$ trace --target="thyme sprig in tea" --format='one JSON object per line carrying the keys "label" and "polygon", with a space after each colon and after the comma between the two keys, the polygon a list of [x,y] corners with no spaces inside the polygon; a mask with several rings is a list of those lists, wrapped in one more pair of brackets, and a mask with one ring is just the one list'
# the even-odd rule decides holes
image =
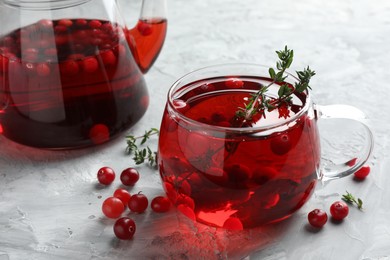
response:
{"label": "thyme sprig in tea", "polygon": [[[289,107],[292,103],[292,95],[304,92],[308,89],[311,89],[310,85],[310,79],[315,75],[315,71],[311,70],[309,66],[302,71],[296,71],[298,81],[293,86],[284,82],[289,75],[285,75],[286,70],[291,66],[294,56],[294,51],[285,46],[284,50],[276,51],[279,59],[276,64],[276,71],[273,67],[269,68],[269,75],[272,80],[269,84],[260,88],[257,93],[250,96],[248,105],[246,103],[244,108],[240,107],[236,112],[236,117],[241,119],[244,122],[250,122],[255,114],[261,113],[262,116],[265,116],[265,111],[270,111],[285,106]],[[277,84],[280,86],[278,92],[278,98],[271,98],[265,94],[273,84]]]}

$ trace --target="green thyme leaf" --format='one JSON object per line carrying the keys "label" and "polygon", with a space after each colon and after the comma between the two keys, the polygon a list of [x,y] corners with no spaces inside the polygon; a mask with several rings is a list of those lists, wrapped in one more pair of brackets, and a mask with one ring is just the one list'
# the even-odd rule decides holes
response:
{"label": "green thyme leaf", "polygon": [[151,128],[150,130],[146,131],[143,135],[139,136],[135,136],[131,135],[126,136],[126,140],[127,144],[126,151],[127,154],[132,154],[133,156],[132,158],[134,162],[138,165],[143,163],[147,160],[151,166],[155,166],[156,160],[156,152],[153,152],[149,146],[144,147],[146,148],[141,148],[137,145],[137,141],[140,140],[139,145],[143,145],[149,140],[152,135],[156,135],[159,134],[159,130],[156,128]]}
{"label": "green thyme leaf", "polygon": [[356,199],[352,194],[347,191],[346,190],[347,194],[342,195],[342,199],[346,202],[352,204],[356,204],[359,210],[360,208],[360,211],[363,207],[363,201],[359,198]]}
{"label": "green thyme leaf", "polygon": [[[276,63],[276,72],[274,68],[269,68],[268,72],[272,82],[265,86],[261,86],[258,92],[250,96],[249,103],[245,105],[245,109],[239,107],[235,114],[236,118],[241,118],[241,122],[250,123],[254,115],[260,112],[265,116],[265,111],[270,111],[282,105],[286,105],[290,106],[292,101],[292,95],[295,93],[301,93],[308,89],[312,89],[309,84],[311,77],[315,75],[315,72],[308,67],[301,71],[296,71],[299,81],[294,86],[284,83],[287,77],[285,74],[286,69],[290,67],[293,61],[294,56],[294,52],[286,47],[282,50],[275,51],[279,59]],[[269,87],[276,83],[281,83],[278,92],[278,99],[270,101],[271,98],[265,95],[265,94]]]}
{"label": "green thyme leaf", "polygon": [[274,69],[273,68],[269,68],[269,74],[271,79],[275,79],[276,73]]}

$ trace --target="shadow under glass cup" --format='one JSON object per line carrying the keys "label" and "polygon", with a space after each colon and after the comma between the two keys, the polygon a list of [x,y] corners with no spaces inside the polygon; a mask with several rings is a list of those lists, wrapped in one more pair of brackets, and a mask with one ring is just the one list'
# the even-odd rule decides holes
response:
{"label": "shadow under glass cup", "polygon": [[[309,199],[319,179],[326,180],[339,178],[350,174],[363,165],[370,155],[372,148],[372,134],[364,122],[364,114],[355,108],[343,105],[322,107],[314,104],[309,91],[292,96],[292,106],[282,106],[277,109],[256,114],[250,124],[237,117],[235,112],[247,104],[250,97],[262,87],[269,85],[272,81],[268,75],[268,68],[259,65],[247,64],[228,64],[209,67],[192,72],[181,78],[171,87],[160,130],[158,158],[159,170],[167,196],[177,206],[178,210],[194,220],[213,226],[231,229],[253,228],[265,224],[280,221],[289,217]],[[319,118],[343,118],[357,120],[364,125],[365,147],[353,165],[345,163],[325,168],[321,166],[320,138],[317,123]],[[276,100],[279,86],[272,83],[265,95]],[[297,79],[289,73],[285,82],[293,86]],[[342,113],[332,112],[332,107],[335,111],[342,109]]]}

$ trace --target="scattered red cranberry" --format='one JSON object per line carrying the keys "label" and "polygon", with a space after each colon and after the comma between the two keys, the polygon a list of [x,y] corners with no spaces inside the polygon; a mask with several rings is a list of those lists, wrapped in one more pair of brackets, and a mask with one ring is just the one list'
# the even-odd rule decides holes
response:
{"label": "scattered red cranberry", "polygon": [[88,22],[84,19],[78,19],[77,18],[76,23],[78,26],[83,26],[87,25]]}
{"label": "scattered red cranberry", "polygon": [[24,58],[26,61],[35,62],[37,61],[38,57],[38,55],[30,54],[29,55],[25,55]]}
{"label": "scattered red cranberry", "polygon": [[38,43],[39,48],[44,49],[49,48],[47,47],[52,46],[52,41],[49,40],[41,39]]}
{"label": "scattered red cranberry", "polygon": [[221,113],[215,112],[217,113],[213,113],[211,116],[211,119],[214,123],[225,122],[227,121],[227,118]]}
{"label": "scattered red cranberry", "polygon": [[92,38],[91,36],[90,43],[93,45],[99,46],[103,44],[103,40],[98,36],[93,36]]}
{"label": "scattered red cranberry", "polygon": [[190,196],[192,192],[192,190],[191,186],[188,181],[188,180],[182,177],[178,177],[175,182],[176,183],[175,186],[177,186],[179,189],[179,193],[184,194],[188,196]]}
{"label": "scattered red cranberry", "polygon": [[103,184],[104,185],[108,185],[112,183],[114,181],[115,177],[115,173],[113,169],[109,167],[103,167],[98,171],[97,176],[99,183]]}
{"label": "scattered red cranberry", "polygon": [[167,198],[163,196],[156,196],[151,202],[151,207],[154,212],[160,213],[167,212],[170,208],[171,204],[168,198]]}
{"label": "scattered red cranberry", "polygon": [[314,210],[308,213],[308,220],[311,226],[312,225],[314,227],[319,228],[323,227],[326,223],[328,219],[327,213],[324,211],[320,209],[314,209]]}
{"label": "scattered red cranberry", "polygon": [[187,217],[192,220],[195,221],[196,221],[196,217],[194,212],[193,209],[188,206],[184,204],[181,204],[177,206],[177,209]]}
{"label": "scattered red cranberry", "polygon": [[96,124],[92,126],[89,132],[89,137],[94,144],[101,144],[108,141],[110,138],[110,133],[108,127],[104,124]]}
{"label": "scattered red cranberry", "polygon": [[117,60],[116,56],[114,54],[111,50],[106,50],[108,51],[101,52],[101,55],[100,53],[103,62],[106,66],[109,65],[115,65]]}
{"label": "scattered red cranberry", "polygon": [[243,226],[240,219],[235,217],[230,217],[224,222],[223,227],[224,228],[230,230],[243,230]]}
{"label": "scattered red cranberry", "polygon": [[225,86],[228,88],[236,89],[238,88],[242,88],[244,84],[242,80],[235,78],[231,78],[225,81]]}
{"label": "scattered red cranberry", "polygon": [[72,60],[67,60],[60,64],[60,69],[62,74],[69,76],[73,76],[79,73],[80,70],[80,66],[79,65],[76,61]]}
{"label": "scattered red cranberry", "polygon": [[67,26],[58,24],[58,26],[57,24],[54,28],[55,33],[62,33],[67,32],[68,28]]}
{"label": "scattered red cranberry", "polygon": [[60,25],[68,27],[72,26],[73,23],[72,20],[67,19],[63,19],[59,21],[58,20],[58,25]]}
{"label": "scattered red cranberry", "polygon": [[120,188],[118,189],[116,189],[113,195],[115,197],[120,199],[125,206],[127,205],[129,200],[130,200],[131,196],[131,195],[127,190]]}
{"label": "scattered red cranberry", "polygon": [[266,183],[274,178],[278,175],[278,171],[275,168],[266,166],[261,166],[262,165],[259,166],[253,170],[252,178],[257,184],[262,185]]}
{"label": "scattered red cranberry", "polygon": [[198,88],[194,90],[197,92],[199,91],[201,95],[203,93],[215,91],[216,87],[213,84],[209,83],[205,83],[203,84]]}
{"label": "scattered red cranberry", "polygon": [[132,238],[136,230],[136,225],[134,221],[130,218],[126,217],[121,217],[123,218],[119,218],[115,223],[113,228],[115,236],[118,238],[122,240],[128,240]]}
{"label": "scattered red cranberry", "polygon": [[163,185],[164,189],[166,192],[167,196],[171,201],[175,203],[177,201],[178,197],[178,193],[177,191],[172,184],[168,182],[164,182]]}
{"label": "scattered red cranberry", "polygon": [[43,29],[52,29],[53,25],[53,22],[51,20],[45,19],[43,19],[39,21],[38,24]]}
{"label": "scattered red cranberry", "polygon": [[347,162],[346,161],[346,165],[350,166],[351,167],[355,165],[357,160],[357,158],[354,158],[352,159]]}
{"label": "scattered red cranberry", "polygon": [[369,174],[370,172],[370,167],[369,165],[365,165],[363,166],[359,169],[359,170],[354,173],[355,178],[361,180],[365,179]]}
{"label": "scattered red cranberry", "polygon": [[39,52],[39,50],[35,48],[28,48],[24,50],[23,51],[23,55],[37,55]]}
{"label": "scattered red cranberry", "polygon": [[101,29],[106,32],[113,32],[115,28],[112,23],[108,22],[103,24],[102,23]]}
{"label": "scattered red cranberry", "polygon": [[182,113],[184,113],[189,110],[190,107],[189,106],[186,102],[180,99],[175,99],[174,101],[173,99],[173,104],[174,108],[178,110]]}
{"label": "scattered red cranberry", "polygon": [[56,35],[55,40],[55,44],[59,46],[62,45],[68,44],[68,36],[64,34],[65,35]]}
{"label": "scattered red cranberry", "polygon": [[48,56],[56,56],[57,54],[58,53],[56,48],[49,48],[44,50],[44,54]]}
{"label": "scattered red cranberry", "polygon": [[92,29],[91,32],[93,37],[100,38],[100,41],[102,41],[101,37],[103,34],[101,30],[99,29]]}
{"label": "scattered red cranberry", "polygon": [[330,208],[330,212],[332,216],[332,218],[336,220],[341,220],[348,216],[349,211],[349,207],[348,206],[345,202],[341,201],[337,201],[333,203]]}
{"label": "scattered red cranberry", "polygon": [[210,168],[205,175],[205,177],[206,177],[211,181],[218,184],[219,185],[228,183],[229,177],[226,171],[225,170],[218,167],[210,167]]}
{"label": "scattered red cranberry", "polygon": [[230,165],[225,168],[224,169],[228,175],[230,181],[235,183],[238,182],[243,182],[251,178],[252,174],[251,170],[246,165],[242,164],[232,164],[234,165]]}
{"label": "scattered red cranberry", "polygon": [[176,203],[177,205],[182,204],[187,206],[193,210],[195,209],[195,203],[193,199],[189,196],[182,194],[180,194],[177,198]]}
{"label": "scattered red cranberry", "polygon": [[91,73],[95,72],[98,68],[99,65],[97,59],[93,57],[87,57],[89,58],[85,58],[82,63],[83,64],[83,68],[85,72]]}
{"label": "scattered red cranberry", "polygon": [[146,209],[148,206],[148,201],[147,197],[143,194],[141,193],[136,194],[132,195],[128,203],[128,206],[131,211],[138,213],[143,213]]}
{"label": "scattered red cranberry", "polygon": [[122,183],[126,186],[134,186],[135,184],[139,179],[139,172],[134,168],[128,168],[124,170],[123,170],[120,177]]}
{"label": "scattered red cranberry", "polygon": [[122,213],[123,213],[125,208],[123,203],[119,198],[113,197],[109,197],[103,202],[102,206],[102,210],[105,216],[109,218],[116,218],[120,217]]}
{"label": "scattered red cranberry", "polygon": [[152,26],[146,22],[144,21],[139,21],[137,25],[137,29],[142,36],[147,36],[151,34],[152,34],[153,30]]}
{"label": "scattered red cranberry", "polygon": [[286,134],[281,134],[277,136],[276,136],[271,140],[270,147],[273,153],[279,155],[283,155],[287,153],[291,148],[291,144],[289,136]]}
{"label": "scattered red cranberry", "polygon": [[102,25],[102,23],[98,20],[93,20],[89,22],[89,26],[92,28],[97,29],[95,28],[100,28]]}
{"label": "scattered red cranberry", "polygon": [[38,75],[43,77],[48,76],[49,76],[51,71],[50,72],[50,68],[46,63],[42,63],[37,65],[36,70]]}

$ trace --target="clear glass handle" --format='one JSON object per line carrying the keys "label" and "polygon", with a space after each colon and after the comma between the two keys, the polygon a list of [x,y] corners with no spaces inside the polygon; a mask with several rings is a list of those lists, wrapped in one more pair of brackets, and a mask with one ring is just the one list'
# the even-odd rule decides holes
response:
{"label": "clear glass handle", "polygon": [[[354,158],[347,162],[330,166],[322,167],[321,172],[321,179],[324,181],[341,178],[349,175],[353,173],[363,166],[363,165],[368,159],[373,149],[374,141],[373,135],[368,125],[368,121],[366,115],[360,110],[355,107],[346,105],[329,105],[325,106],[315,105],[314,108],[319,119],[345,119],[354,120],[362,124],[363,128],[364,142],[364,146],[356,158]],[[348,162],[352,161],[353,159],[354,161],[353,165],[350,165]]]}
{"label": "clear glass handle", "polygon": [[166,8],[167,10],[166,4],[166,0],[143,0],[142,5],[140,17],[140,19],[145,19],[158,18],[162,19],[166,18]]}
{"label": "clear glass handle", "polygon": [[166,7],[166,0],[143,0],[142,5],[141,12],[138,23],[132,29],[128,30],[127,39],[129,45],[136,62],[143,73],[147,72],[156,60],[163,46],[165,39],[167,30]]}

